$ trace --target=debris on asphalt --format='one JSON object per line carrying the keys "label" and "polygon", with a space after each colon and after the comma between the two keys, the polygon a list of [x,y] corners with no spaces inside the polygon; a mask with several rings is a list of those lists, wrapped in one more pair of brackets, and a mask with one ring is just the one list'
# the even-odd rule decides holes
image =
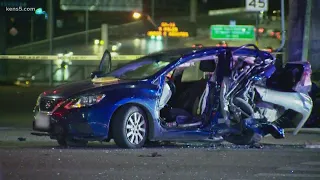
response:
{"label": "debris on asphalt", "polygon": [[20,137],[17,139],[20,141],[26,141],[26,138]]}
{"label": "debris on asphalt", "polygon": [[263,147],[263,145],[259,143],[255,143],[251,145],[250,144],[250,148],[262,149]]}
{"label": "debris on asphalt", "polygon": [[154,152],[150,155],[140,155],[137,157],[161,157],[162,155],[156,152]]}

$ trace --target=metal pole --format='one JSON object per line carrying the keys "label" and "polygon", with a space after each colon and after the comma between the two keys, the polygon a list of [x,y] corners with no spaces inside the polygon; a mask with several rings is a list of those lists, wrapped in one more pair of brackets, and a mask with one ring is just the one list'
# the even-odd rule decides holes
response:
{"label": "metal pole", "polygon": [[89,37],[89,31],[88,33],[89,27],[89,8],[87,4],[87,6],[85,16],[86,16],[85,25],[85,30],[86,34],[85,39],[86,45],[88,45]]}
{"label": "metal pole", "polygon": [[[53,17],[53,4],[52,0],[47,0],[48,14],[47,26],[48,28],[47,33],[48,31],[49,47],[49,55],[52,55],[53,53],[53,24],[54,26]],[[53,62],[54,61],[50,60],[50,64],[49,81],[49,85],[52,86],[53,84]]]}
{"label": "metal pole", "polygon": [[31,25],[30,30],[30,42],[33,42],[34,40],[33,33],[34,35],[34,18],[32,14],[31,16],[31,22],[30,27]]}
{"label": "metal pole", "polygon": [[256,15],[256,46],[258,46],[259,33],[258,28],[259,30],[259,12],[257,12]]}
{"label": "metal pole", "polygon": [[[280,47],[275,51],[277,52],[283,49],[285,45],[286,38],[285,23],[285,13],[284,8],[285,10],[284,5],[284,0],[281,0],[281,33],[282,31],[281,36],[281,43]],[[284,58],[283,56],[283,60],[285,60]]]}
{"label": "metal pole", "polygon": [[54,25],[53,14],[53,2],[52,0],[48,0],[48,22],[47,20],[48,26],[49,27],[48,30],[49,48],[49,54],[52,55],[53,53],[53,29]]}
{"label": "metal pole", "polygon": [[155,11],[154,13],[155,7],[155,0],[151,0],[151,18],[154,19],[154,15]]}
{"label": "metal pole", "polygon": [[1,38],[0,45],[0,55],[4,55],[6,50],[7,42],[7,32],[6,27],[7,29],[6,17],[7,17],[4,11],[4,8],[0,8],[0,40]]}
{"label": "metal pole", "polygon": [[312,3],[312,0],[307,0],[307,2],[305,20],[304,33],[303,44],[302,48],[303,46],[302,52],[303,50],[302,57],[302,61],[307,61],[308,57],[309,50],[310,36],[310,23]]}

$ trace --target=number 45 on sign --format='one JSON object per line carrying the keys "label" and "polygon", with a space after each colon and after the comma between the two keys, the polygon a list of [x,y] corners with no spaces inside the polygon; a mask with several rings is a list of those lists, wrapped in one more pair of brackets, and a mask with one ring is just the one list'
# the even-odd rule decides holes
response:
{"label": "number 45 on sign", "polygon": [[249,11],[257,11],[255,12],[262,11],[268,11],[268,0],[246,0],[246,10]]}

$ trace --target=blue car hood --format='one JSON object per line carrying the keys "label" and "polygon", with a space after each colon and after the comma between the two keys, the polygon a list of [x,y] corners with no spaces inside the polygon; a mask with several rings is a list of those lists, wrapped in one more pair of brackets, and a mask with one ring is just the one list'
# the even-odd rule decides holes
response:
{"label": "blue car hood", "polygon": [[91,90],[108,88],[117,86],[122,87],[121,85],[128,84],[136,83],[138,81],[126,80],[122,80],[115,78],[111,78],[109,77],[105,79],[101,78],[100,77],[98,81],[93,81],[92,79],[79,81],[65,84],[63,85],[58,86],[50,90],[43,92],[42,96],[56,98],[67,98],[73,95],[86,92]]}

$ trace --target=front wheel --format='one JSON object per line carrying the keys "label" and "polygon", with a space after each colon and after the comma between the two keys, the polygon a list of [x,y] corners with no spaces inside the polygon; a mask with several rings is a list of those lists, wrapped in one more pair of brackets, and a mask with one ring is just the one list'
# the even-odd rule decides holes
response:
{"label": "front wheel", "polygon": [[251,130],[247,129],[241,135],[237,135],[233,134],[223,136],[223,139],[226,141],[236,145],[251,145],[260,142],[262,140],[262,136],[259,134],[255,133]]}
{"label": "front wheel", "polygon": [[147,139],[147,118],[145,114],[142,109],[136,106],[124,106],[116,112],[116,113],[112,120],[111,126],[113,137],[116,144],[117,145],[122,148],[131,148],[129,149],[137,148],[141,148],[145,143]]}

